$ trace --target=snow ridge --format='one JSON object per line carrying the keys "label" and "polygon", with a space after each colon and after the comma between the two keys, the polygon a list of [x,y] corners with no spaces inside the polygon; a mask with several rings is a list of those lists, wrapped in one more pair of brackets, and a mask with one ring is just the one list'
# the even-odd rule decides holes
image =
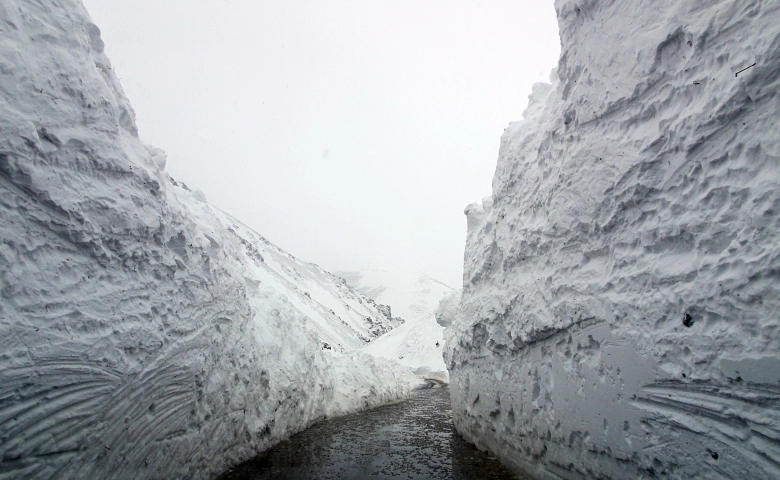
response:
{"label": "snow ridge", "polygon": [[490,199],[467,207],[468,228],[463,297],[459,309],[444,308],[439,323],[452,325],[446,333],[454,418],[458,430],[467,438],[499,455],[503,461],[540,478],[780,478],[780,407],[778,315],[780,308],[780,137],[778,131],[780,56],[779,3],[756,1],[669,2],[560,0],[556,2],[563,49],[551,85],[535,85],[523,121],[511,124],[504,134]]}
{"label": "snow ridge", "polygon": [[353,351],[393,325],[376,305],[322,270],[294,259],[205,202],[205,197],[189,191],[165,174],[165,156],[161,150],[144,144],[138,137],[133,112],[104,53],[99,31],[79,1],[35,2],[7,0],[0,7],[0,182],[0,478],[210,478],[320,419],[403,398],[420,382],[403,367]]}

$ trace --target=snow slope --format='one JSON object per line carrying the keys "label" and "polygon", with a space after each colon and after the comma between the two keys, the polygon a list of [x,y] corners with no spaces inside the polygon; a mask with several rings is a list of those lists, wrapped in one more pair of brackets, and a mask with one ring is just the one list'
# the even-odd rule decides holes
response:
{"label": "snow slope", "polygon": [[259,282],[278,291],[284,291],[288,301],[310,320],[321,340],[341,352],[354,350],[403,323],[399,318],[390,318],[390,308],[386,305],[378,304],[373,299],[358,292],[342,278],[325,271],[316,265],[303,262],[277,247],[256,232],[233,217],[212,207],[212,211],[233,236],[241,243],[244,256],[245,278],[252,277],[250,288]]}
{"label": "snow slope", "polygon": [[105,55],[99,32],[78,0],[39,1],[9,0],[0,3],[0,257],[0,478],[209,478],[321,418],[391,401],[408,395],[419,380],[402,367],[353,350],[392,326],[386,311],[314,265],[299,262],[225,214],[207,205],[204,195],[191,192],[165,174],[165,153],[140,141],[131,108]]}
{"label": "snow slope", "polygon": [[463,298],[459,308],[443,312],[443,323],[453,323],[445,334],[455,423],[462,435],[537,478],[704,478],[709,479],[780,478],[780,186],[780,26],[779,1],[626,1],[556,0],[563,52],[552,85],[536,84],[521,122],[511,124],[502,138],[492,197],[466,208],[468,223]]}
{"label": "snow slope", "polygon": [[441,299],[455,292],[452,288],[420,272],[394,272],[378,270],[363,270],[352,272],[340,272],[336,273],[362,293],[383,304],[389,305],[393,314],[403,318],[406,322],[362,348],[362,351],[375,357],[392,359],[411,368],[414,373],[425,378],[432,378],[447,382],[448,376],[442,354],[444,328],[437,324],[435,317],[435,311]]}

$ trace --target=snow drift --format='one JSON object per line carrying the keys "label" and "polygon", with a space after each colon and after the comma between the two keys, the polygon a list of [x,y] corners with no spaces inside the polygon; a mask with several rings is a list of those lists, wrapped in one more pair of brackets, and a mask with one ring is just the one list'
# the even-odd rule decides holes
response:
{"label": "snow drift", "polygon": [[406,322],[388,333],[364,346],[361,351],[376,357],[392,359],[408,367],[417,375],[424,378],[448,383],[448,374],[442,357],[444,328],[436,323],[435,312],[440,301],[444,298],[454,294],[455,290],[439,281],[421,272],[412,272],[372,270],[362,270],[350,272],[338,272],[349,284],[354,286],[358,291],[391,308],[393,315],[399,315]]}
{"label": "snow drift", "polygon": [[780,478],[780,203],[780,27],[780,3],[766,1],[648,2],[557,0],[562,53],[552,85],[535,84],[523,121],[509,125],[502,139],[492,198],[469,206],[464,288],[460,310],[448,309],[447,357],[456,427],[465,437],[497,454],[504,461],[539,478]]}
{"label": "snow drift", "polygon": [[99,32],[79,1],[35,2],[10,0],[0,3],[0,341],[0,478],[209,478],[321,418],[405,397],[418,381],[407,369],[353,351],[394,326],[383,308],[317,267],[298,261],[171,179],[165,172],[165,152],[139,141],[133,112],[106,57]]}

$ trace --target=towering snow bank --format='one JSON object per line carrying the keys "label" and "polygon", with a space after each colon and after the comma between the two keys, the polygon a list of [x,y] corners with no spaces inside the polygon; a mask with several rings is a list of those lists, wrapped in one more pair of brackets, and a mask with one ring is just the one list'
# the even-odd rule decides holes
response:
{"label": "towering snow bank", "polygon": [[405,369],[358,353],[341,354],[392,327],[386,315],[366,298],[315,267],[288,256],[172,181],[164,172],[165,154],[139,141],[132,111],[104,53],[99,31],[78,1],[36,2],[9,0],[0,3],[0,312],[0,478],[208,478],[320,418],[406,396],[418,380]]}
{"label": "towering snow bank", "polygon": [[491,206],[470,205],[463,301],[449,331],[447,356],[456,426],[465,436],[539,478],[780,478],[780,217],[780,27],[780,3],[767,1],[649,2],[557,0],[563,53],[552,85],[536,85],[522,122],[512,124],[503,135]]}
{"label": "towering snow bank", "polygon": [[397,327],[363,347],[361,351],[376,357],[392,359],[409,367],[417,376],[448,382],[448,374],[442,357],[444,328],[436,323],[435,312],[441,299],[454,294],[455,290],[439,281],[423,273],[417,272],[370,270],[337,273],[362,293],[381,303],[391,307],[393,315],[399,315],[405,320],[404,324]]}

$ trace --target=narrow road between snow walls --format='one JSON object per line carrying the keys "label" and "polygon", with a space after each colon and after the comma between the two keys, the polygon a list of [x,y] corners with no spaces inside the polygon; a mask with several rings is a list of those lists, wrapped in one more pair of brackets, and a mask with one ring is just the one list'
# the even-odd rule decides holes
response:
{"label": "narrow road between snow walls", "polygon": [[222,475],[217,480],[250,480],[283,479],[287,480],[392,478],[415,479],[520,479],[493,457],[466,442],[454,429],[448,387],[437,386],[420,390],[409,400],[319,423]]}

